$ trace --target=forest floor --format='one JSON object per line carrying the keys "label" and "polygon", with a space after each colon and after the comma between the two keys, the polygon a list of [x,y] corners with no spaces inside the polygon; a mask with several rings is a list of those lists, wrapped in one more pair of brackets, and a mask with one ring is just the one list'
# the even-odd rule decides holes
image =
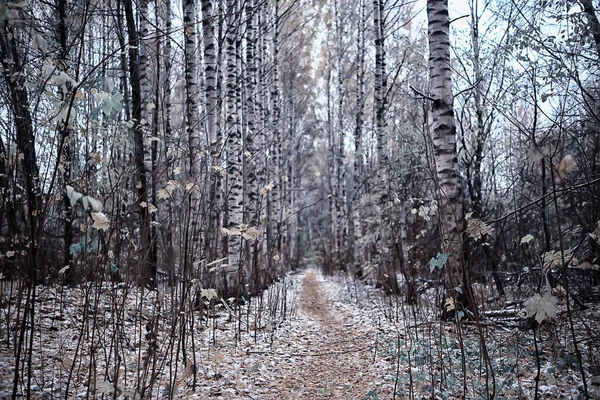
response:
{"label": "forest floor", "polygon": [[297,324],[301,324],[301,329],[291,329],[292,335],[278,337],[274,346],[279,354],[276,363],[278,371],[272,382],[272,388],[276,390],[267,398],[278,399],[362,399],[372,397],[391,398],[392,388],[379,377],[375,362],[376,333],[374,328],[367,323],[355,320],[354,316],[346,312],[343,305],[338,301],[332,300],[324,291],[317,274],[313,269],[304,275],[300,292]]}
{"label": "forest floor", "polygon": [[[560,312],[555,321],[540,328],[535,343],[531,330],[525,331],[488,319],[482,324],[486,347],[494,374],[488,376],[478,329],[467,321],[459,324],[440,321],[434,293],[421,293],[419,306],[408,306],[398,297],[383,296],[379,290],[342,276],[326,278],[314,269],[289,275],[246,304],[237,308],[225,300],[218,301],[202,314],[193,308],[193,297],[179,311],[170,309],[168,303],[178,296],[167,288],[149,292],[133,286],[127,287],[83,285],[77,288],[39,287],[32,361],[31,399],[116,398],[126,400],[137,399],[136,388],[148,386],[145,398],[158,399],[172,398],[237,400],[322,399],[374,400],[385,399],[485,399],[490,392],[500,399],[533,399],[536,385],[539,399],[582,399],[582,381],[569,336],[566,315]],[[577,335],[592,398],[599,398],[599,363],[597,332],[600,327],[600,308],[594,306],[575,314]],[[3,345],[0,349],[0,399],[9,398],[14,375],[14,348]],[[6,304],[16,304],[6,286],[1,291],[9,300],[0,303],[0,342],[6,342],[6,320],[17,321],[20,313]],[[155,320],[156,344],[152,347],[145,326]],[[150,348],[156,349],[152,363],[145,362]],[[19,392],[24,393],[25,379],[20,379]],[[19,330],[12,329],[13,344]],[[185,334],[181,329],[184,314]]]}

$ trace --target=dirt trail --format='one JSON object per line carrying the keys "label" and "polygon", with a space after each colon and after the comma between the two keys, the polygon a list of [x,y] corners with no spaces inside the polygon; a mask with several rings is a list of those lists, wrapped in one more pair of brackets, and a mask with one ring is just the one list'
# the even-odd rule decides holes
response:
{"label": "dirt trail", "polygon": [[374,333],[366,333],[357,329],[351,320],[345,320],[343,312],[332,307],[332,303],[322,288],[315,270],[309,270],[303,278],[299,301],[299,317],[303,319],[304,332],[301,336],[289,338],[289,346],[294,345],[294,351],[287,360],[278,359],[278,363],[291,363],[290,368],[281,368],[288,371],[277,384],[280,399],[362,399],[369,398],[369,391],[374,388],[373,375],[373,353]]}

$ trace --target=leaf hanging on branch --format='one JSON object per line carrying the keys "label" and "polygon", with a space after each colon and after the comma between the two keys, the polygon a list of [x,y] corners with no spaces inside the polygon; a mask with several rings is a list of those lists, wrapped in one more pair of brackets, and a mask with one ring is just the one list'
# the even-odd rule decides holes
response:
{"label": "leaf hanging on branch", "polygon": [[531,242],[534,238],[533,235],[529,234],[521,238],[520,244],[523,244]]}
{"label": "leaf hanging on branch", "polygon": [[567,173],[571,173],[576,165],[575,161],[571,155],[566,155],[560,161],[556,168],[556,177],[555,179],[556,183],[561,184],[564,182],[564,178]]}
{"label": "leaf hanging on branch", "polygon": [[92,217],[94,221],[92,227],[99,230],[105,230],[109,229],[110,225],[110,223],[107,216],[101,212],[92,212]]}
{"label": "leaf hanging on branch", "polygon": [[538,293],[535,294],[525,302],[525,316],[528,318],[534,318],[540,324],[546,317],[555,318],[558,310],[557,305],[558,299],[550,293],[550,290],[546,290],[544,294],[542,295]]}
{"label": "leaf hanging on branch", "polygon": [[471,218],[471,212],[466,217],[468,221],[468,225],[466,231],[468,235],[476,241],[480,240],[486,235],[491,235],[494,229],[481,220],[476,218]]}
{"label": "leaf hanging on branch", "polygon": [[441,269],[444,267],[448,260],[448,254],[444,253],[440,253],[438,252],[437,256],[429,261],[430,268],[430,272],[433,272],[436,268]]}

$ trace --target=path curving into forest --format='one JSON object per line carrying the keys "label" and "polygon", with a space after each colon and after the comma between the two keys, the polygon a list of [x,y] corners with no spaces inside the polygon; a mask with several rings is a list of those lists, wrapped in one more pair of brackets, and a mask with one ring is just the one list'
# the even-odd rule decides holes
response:
{"label": "path curving into forest", "polygon": [[327,296],[320,282],[318,272],[309,269],[302,279],[297,311],[303,327],[297,336],[281,337],[277,341],[286,341],[288,346],[296,348],[285,357],[279,358],[280,370],[287,372],[274,382],[280,399],[361,399],[370,398],[369,392],[374,393],[374,378],[377,374],[374,367],[373,353],[375,342],[375,330],[357,329],[356,325],[338,304]]}

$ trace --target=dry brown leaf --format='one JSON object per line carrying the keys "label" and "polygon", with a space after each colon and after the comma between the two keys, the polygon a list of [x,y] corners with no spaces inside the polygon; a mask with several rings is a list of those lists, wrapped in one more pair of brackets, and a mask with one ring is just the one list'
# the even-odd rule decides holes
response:
{"label": "dry brown leaf", "polygon": [[570,155],[566,155],[560,161],[556,168],[556,180],[555,178],[556,183],[561,184],[564,182],[564,178],[567,173],[572,173],[573,169],[576,164],[572,156]]}

